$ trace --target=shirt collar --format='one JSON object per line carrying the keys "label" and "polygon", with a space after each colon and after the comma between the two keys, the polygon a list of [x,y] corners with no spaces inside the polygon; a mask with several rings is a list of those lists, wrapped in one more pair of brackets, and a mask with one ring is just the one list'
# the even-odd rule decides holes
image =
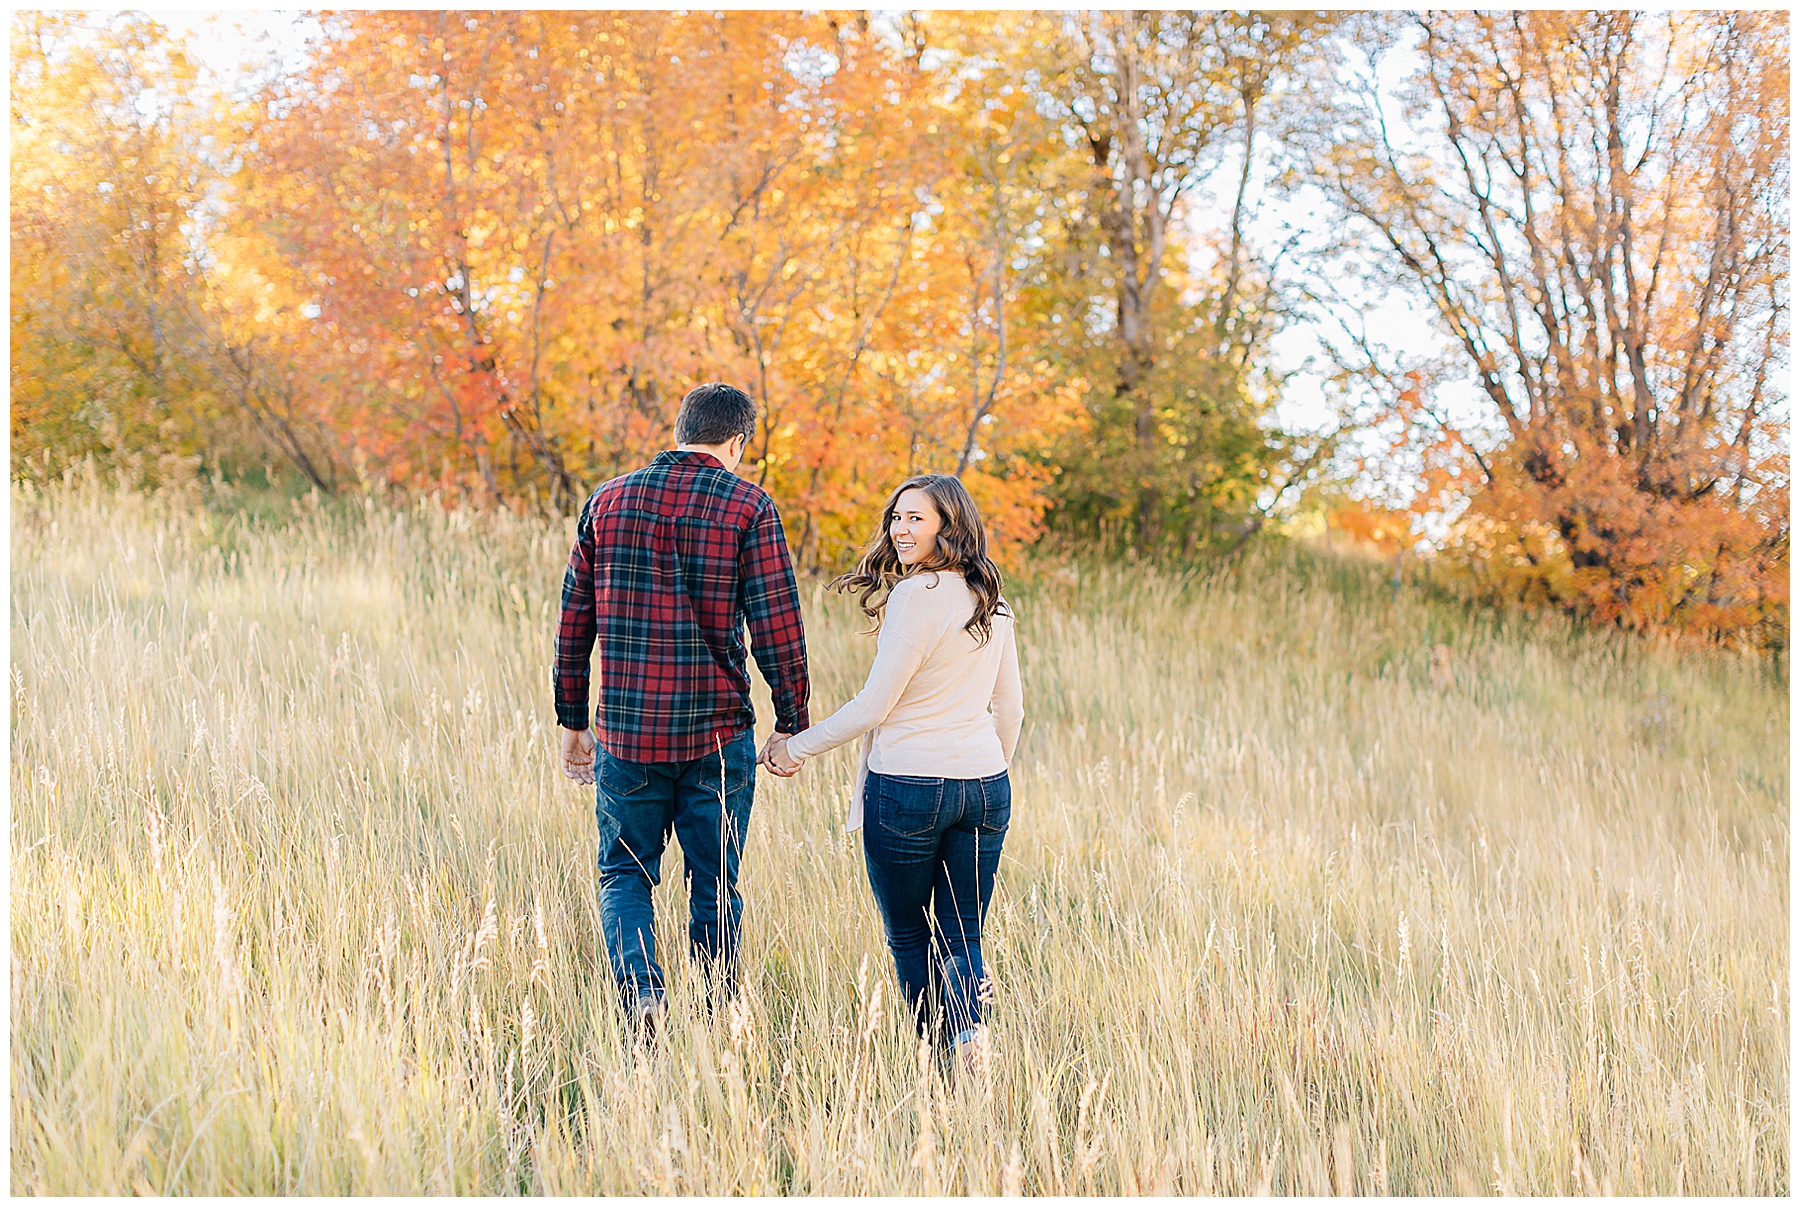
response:
{"label": "shirt collar", "polygon": [[724,469],[723,463],[710,454],[696,451],[671,449],[659,452],[652,462],[653,465],[684,464],[694,466],[709,466]]}

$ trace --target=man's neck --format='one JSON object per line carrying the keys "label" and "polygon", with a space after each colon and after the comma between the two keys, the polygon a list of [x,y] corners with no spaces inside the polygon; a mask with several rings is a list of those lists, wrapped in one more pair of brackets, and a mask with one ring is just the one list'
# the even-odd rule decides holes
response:
{"label": "man's neck", "polygon": [[712,457],[728,470],[735,473],[741,460],[741,455],[735,459],[730,455],[730,445],[678,444],[675,451],[704,453]]}

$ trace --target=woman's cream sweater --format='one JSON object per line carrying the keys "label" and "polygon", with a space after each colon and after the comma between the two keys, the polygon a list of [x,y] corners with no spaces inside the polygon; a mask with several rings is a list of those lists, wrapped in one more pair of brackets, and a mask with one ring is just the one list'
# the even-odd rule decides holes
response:
{"label": "woman's cream sweater", "polygon": [[800,760],[817,756],[866,734],[852,797],[848,829],[861,826],[863,787],[868,769],[883,774],[975,779],[1007,770],[1022,726],[1023,700],[1010,608],[993,616],[990,639],[983,644],[963,628],[975,611],[975,598],[958,572],[920,570],[896,583],[888,598],[872,668],[863,689],[828,718],[789,738],[788,753]]}

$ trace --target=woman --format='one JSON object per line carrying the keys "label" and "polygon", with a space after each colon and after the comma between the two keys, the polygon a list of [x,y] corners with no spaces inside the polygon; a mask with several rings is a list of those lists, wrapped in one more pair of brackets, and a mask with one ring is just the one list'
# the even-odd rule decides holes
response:
{"label": "woman", "polygon": [[861,609],[877,624],[877,651],[866,685],[828,719],[769,747],[765,759],[778,774],[792,775],[802,762],[865,735],[848,828],[863,828],[865,863],[901,985],[923,1034],[950,1038],[957,1054],[982,1034],[982,1009],[987,995],[981,953],[981,930],[1010,816],[1008,767],[1022,726],[1023,708],[1011,610],[1002,598],[1000,573],[987,554],[987,538],[977,508],[959,479],[923,474],[904,481],[889,500],[879,528],[852,571],[831,583],[834,590],[859,590]]}

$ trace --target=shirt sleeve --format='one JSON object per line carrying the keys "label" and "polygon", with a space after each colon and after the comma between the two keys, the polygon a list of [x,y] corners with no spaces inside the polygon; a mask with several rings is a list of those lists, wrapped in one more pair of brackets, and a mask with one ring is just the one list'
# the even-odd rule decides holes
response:
{"label": "shirt sleeve", "polygon": [[991,703],[996,729],[1006,763],[1011,767],[1024,716],[1022,686],[1017,656],[1014,624],[1006,623],[999,669]]}
{"label": "shirt sleeve", "polygon": [[788,740],[788,753],[797,758],[813,758],[861,736],[879,725],[891,712],[929,652],[935,636],[921,625],[923,609],[911,598],[914,592],[901,586],[889,599],[886,615],[878,635],[876,656],[864,686],[856,695],[825,720]]}
{"label": "shirt sleeve", "polygon": [[740,554],[739,569],[743,592],[743,609],[750,633],[753,656],[773,695],[777,732],[792,734],[808,728],[809,687],[802,618],[796,581],[778,510],[772,502],[767,503],[747,532]]}
{"label": "shirt sleeve", "polygon": [[596,636],[595,606],[593,589],[594,549],[592,498],[582,509],[563,584],[561,611],[556,637],[556,654],[553,669],[553,685],[557,718],[561,727],[586,730],[589,726],[590,659]]}

